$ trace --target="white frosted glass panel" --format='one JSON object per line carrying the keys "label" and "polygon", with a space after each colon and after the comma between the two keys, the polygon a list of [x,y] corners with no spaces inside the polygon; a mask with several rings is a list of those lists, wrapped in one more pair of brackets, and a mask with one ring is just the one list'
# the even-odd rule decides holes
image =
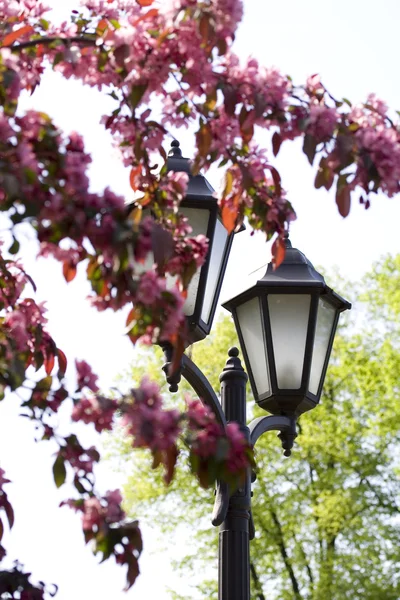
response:
{"label": "white frosted glass panel", "polygon": [[260,303],[258,298],[253,298],[237,308],[237,316],[245,347],[251,367],[258,395],[260,396],[270,391],[270,384],[269,373],[264,342]]}
{"label": "white frosted glass panel", "polygon": [[319,301],[316,328],[313,354],[310,375],[309,389],[313,394],[317,394],[323,368],[331,334],[336,312],[336,309],[324,299],[320,297]]}
{"label": "white frosted glass panel", "polygon": [[[194,237],[201,234],[206,235],[207,231],[210,214],[210,210],[184,207],[180,207],[180,212],[187,218],[192,229],[192,233],[189,235]],[[183,308],[185,316],[191,316],[194,312],[201,269],[200,267],[194,274],[188,288],[188,294]],[[139,264],[135,265],[136,271],[139,274],[151,269],[154,263],[154,256],[152,252],[149,252],[143,265]],[[168,289],[172,289],[176,285],[177,277],[175,276],[167,275],[166,280]]]}
{"label": "white frosted glass panel", "polygon": [[306,339],[308,326],[311,296],[306,294],[292,294],[288,295],[278,294],[269,294],[268,299],[268,304],[274,353],[278,387],[282,389],[300,389],[303,369]]}
{"label": "white frosted glass panel", "polygon": [[217,219],[211,252],[205,295],[201,316],[202,320],[206,323],[209,321],[211,308],[221,269],[222,261],[228,237],[228,233],[226,229],[219,219]]}
{"label": "white frosted glass panel", "polygon": [[[184,207],[180,207],[180,211],[184,216],[188,218],[189,223],[192,228],[192,232],[190,235],[194,237],[201,234],[206,235],[207,231],[210,213],[209,210]],[[199,267],[193,276],[188,288],[188,292],[184,307],[184,314],[187,316],[191,316],[194,312],[201,270]],[[171,278],[171,280],[175,282],[175,278]]]}

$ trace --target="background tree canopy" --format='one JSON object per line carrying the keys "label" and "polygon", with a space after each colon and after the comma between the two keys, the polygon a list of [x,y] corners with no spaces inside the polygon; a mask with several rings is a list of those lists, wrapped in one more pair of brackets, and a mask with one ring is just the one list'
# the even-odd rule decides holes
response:
{"label": "background tree canopy", "polygon": [[[400,474],[399,464],[400,434],[399,378],[400,368],[400,255],[384,258],[356,285],[341,281],[336,285],[355,300],[355,309],[338,332],[320,406],[300,418],[299,433],[291,458],[282,458],[280,443],[271,435],[262,437],[257,446],[258,478],[254,486],[253,509],[256,537],[251,543],[252,599],[299,600],[397,600],[400,596],[400,576],[398,570],[400,558],[400,527],[399,510]],[[216,577],[217,533],[209,523],[213,500],[209,491],[201,491],[185,469],[181,468],[171,486],[166,489],[159,471],[149,472],[149,455],[132,451],[128,442],[119,437],[117,432],[110,441],[112,461],[118,459],[119,467],[129,474],[125,488],[127,510],[149,524],[155,516],[166,541],[175,544],[184,539],[184,557],[176,566],[186,578],[194,581],[193,598],[216,598]],[[237,344],[234,329],[229,317],[222,317],[212,336],[192,348],[193,358],[216,388],[230,346]],[[146,373],[162,382],[161,351],[143,352],[129,374],[122,377],[132,385]],[[187,384],[182,383],[178,401],[182,403]],[[207,580],[195,576],[207,567]],[[249,401],[253,415],[262,412]],[[177,589],[170,594],[176,600],[182,597]],[[170,401],[176,403],[176,395]]]}

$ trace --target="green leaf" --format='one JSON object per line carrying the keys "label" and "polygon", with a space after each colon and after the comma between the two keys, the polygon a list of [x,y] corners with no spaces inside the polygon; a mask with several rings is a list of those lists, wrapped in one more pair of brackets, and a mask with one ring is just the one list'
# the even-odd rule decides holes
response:
{"label": "green leaf", "polygon": [[14,255],[17,254],[20,248],[20,244],[16,238],[14,236],[13,241],[13,242],[11,245],[8,250],[9,253]]}
{"label": "green leaf", "polygon": [[53,465],[53,477],[57,488],[59,488],[65,483],[66,475],[65,460],[59,453]]}
{"label": "green leaf", "polygon": [[130,98],[130,102],[133,109],[135,109],[138,105],[147,89],[148,85],[146,84],[141,84],[139,85],[133,86],[131,91]]}

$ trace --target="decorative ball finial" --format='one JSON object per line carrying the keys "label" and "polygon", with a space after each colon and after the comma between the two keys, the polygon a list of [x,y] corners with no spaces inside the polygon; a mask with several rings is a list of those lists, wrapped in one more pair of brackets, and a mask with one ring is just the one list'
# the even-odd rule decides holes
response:
{"label": "decorative ball finial", "polygon": [[285,248],[292,248],[292,246],[291,242],[289,238],[289,231],[286,231],[284,234],[284,238]]}
{"label": "decorative ball finial", "polygon": [[171,148],[168,154],[168,156],[177,158],[181,158],[182,156],[182,152],[180,148],[180,144],[179,141],[174,139],[171,143]]}
{"label": "decorative ball finial", "polygon": [[228,351],[228,356],[234,358],[238,357],[239,355],[239,351],[237,347],[231,347]]}

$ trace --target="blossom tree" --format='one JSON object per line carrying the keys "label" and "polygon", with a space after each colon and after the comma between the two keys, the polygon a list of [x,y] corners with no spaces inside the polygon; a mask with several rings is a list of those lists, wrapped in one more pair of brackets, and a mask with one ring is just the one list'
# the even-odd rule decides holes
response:
{"label": "blossom tree", "polygon": [[[136,580],[142,543],[138,524],[125,518],[118,489],[101,496],[96,490],[93,467],[100,457],[95,447],[83,448],[75,434],[63,436],[54,427],[52,417],[69,397],[65,355],[46,331],[45,309],[28,296],[36,287],[18,258],[20,226],[30,226],[38,238],[40,255],[58,260],[67,283],[75,278],[78,264],[84,262],[91,289],[91,302],[96,310],[130,308],[127,333],[132,342],[169,343],[175,348],[175,365],[188,341],[182,307],[190,278],[208,254],[205,236],[192,236],[189,224],[178,210],[187,186],[187,174],[167,172],[164,144],[171,128],[189,127],[195,131],[197,153],[191,166],[194,174],[215,164],[225,168],[225,183],[219,202],[223,223],[230,233],[246,221],[273,241],[273,259],[278,266],[284,257],[284,234],[296,214],[285,194],[278,171],[254,139],[257,129],[269,130],[275,157],[285,141],[303,138],[303,150],[312,166],[316,162],[315,188],[336,188],[336,201],[340,215],[347,216],[354,195],[368,209],[372,196],[380,190],[391,197],[400,190],[400,134],[384,103],[371,94],[362,106],[333,98],[316,74],[299,86],[275,69],[264,68],[254,58],[242,65],[231,47],[243,10],[241,0],[83,0],[66,23],[56,26],[49,21],[45,5],[39,0],[0,0],[0,206],[10,231],[4,238],[0,258],[0,395],[20,390],[21,406],[39,426],[43,440],[54,440],[59,447],[53,469],[55,484],[60,487],[71,472],[77,496],[62,503],[81,513],[84,536],[105,559],[114,556],[117,562],[127,567],[127,588]],[[186,413],[164,409],[158,387],[146,379],[127,395],[109,398],[101,395],[91,368],[84,360],[76,362],[78,380],[71,420],[93,425],[98,432],[109,429],[119,414],[136,447],[150,448],[156,465],[163,464],[167,484],[173,478],[179,439],[189,446],[192,469],[203,487],[222,477],[234,488],[252,461],[252,452],[240,432],[232,424],[224,432],[201,404],[189,399]],[[109,94],[116,108],[102,119],[130,173],[130,184],[138,199],[133,209],[109,189],[100,194],[90,192],[87,168],[91,161],[78,132],[63,133],[44,112],[17,110],[20,94],[33,93],[48,68]],[[45,598],[45,585],[34,586],[18,564],[14,570],[0,572],[0,593],[25,600]],[[4,486],[10,484],[5,473],[0,469],[0,543],[6,520],[11,528],[14,516]],[[155,262],[148,271],[143,266],[156,245]],[[168,273],[177,279],[174,288],[165,286]],[[151,208],[154,218],[144,217],[143,207]],[[0,560],[7,552],[0,544]]]}

